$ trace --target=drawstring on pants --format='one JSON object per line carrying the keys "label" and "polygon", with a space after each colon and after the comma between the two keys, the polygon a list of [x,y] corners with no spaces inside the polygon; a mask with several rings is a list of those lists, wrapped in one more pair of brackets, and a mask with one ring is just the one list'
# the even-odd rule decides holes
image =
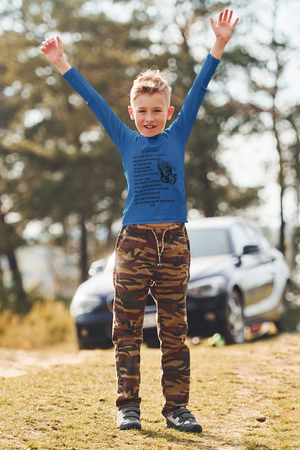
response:
{"label": "drawstring on pants", "polygon": [[158,239],[156,234],[154,230],[152,230],[154,236],[156,241],[158,254],[158,266],[162,266],[161,259],[162,254],[164,250],[164,237],[167,230],[168,229],[164,230],[162,237],[162,246],[160,251],[160,249]]}

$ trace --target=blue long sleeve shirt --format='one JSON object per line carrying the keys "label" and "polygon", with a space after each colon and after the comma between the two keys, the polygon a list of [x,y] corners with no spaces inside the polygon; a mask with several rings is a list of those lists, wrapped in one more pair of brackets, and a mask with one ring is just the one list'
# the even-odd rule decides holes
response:
{"label": "blue long sleeve shirt", "polygon": [[132,130],[122,123],[106,102],[79,73],[74,66],[67,72],[63,76],[86,102],[104,127],[121,154],[127,185],[127,198],[123,213],[123,225],[174,222],[187,222],[187,210],[185,200],[184,177],[184,156],[185,146],[206,91],[207,86],[217,67],[219,61],[209,53],[202,67],[185,99],[183,106],[176,120],[162,133],[152,137],[146,137]]}

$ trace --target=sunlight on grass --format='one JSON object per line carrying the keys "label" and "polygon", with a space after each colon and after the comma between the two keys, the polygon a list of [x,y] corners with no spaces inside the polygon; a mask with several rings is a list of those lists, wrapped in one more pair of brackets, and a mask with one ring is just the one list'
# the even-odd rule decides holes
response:
{"label": "sunlight on grass", "polygon": [[89,351],[90,359],[81,364],[56,366],[49,370],[14,378],[2,378],[0,398],[0,448],[15,449],[112,449],[211,450],[294,450],[300,448],[299,420],[300,416],[299,364],[300,360],[300,342],[298,334],[285,334],[258,341],[237,346],[217,348],[211,346],[205,341],[197,346],[191,346],[192,371],[191,397],[189,406],[204,428],[203,435],[187,434],[165,428],[165,421],[161,413],[163,401],[160,383],[160,351],[142,346],[142,383],[141,387],[142,403],[142,431],[119,431],[116,427],[115,393],[116,385],[113,349]]}

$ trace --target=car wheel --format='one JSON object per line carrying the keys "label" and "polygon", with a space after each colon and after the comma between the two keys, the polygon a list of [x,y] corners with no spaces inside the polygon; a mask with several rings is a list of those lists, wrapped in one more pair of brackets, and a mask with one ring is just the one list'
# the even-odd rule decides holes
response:
{"label": "car wheel", "polygon": [[144,341],[148,348],[160,348],[160,342],[158,338],[159,337],[155,337],[151,338],[147,338],[146,341],[144,338]]}
{"label": "car wheel", "polygon": [[243,311],[243,307],[242,303],[241,296],[238,291],[234,290],[230,295],[227,305],[226,310],[226,324],[223,336],[225,340],[226,344],[239,344],[244,342],[245,336],[245,321]]}

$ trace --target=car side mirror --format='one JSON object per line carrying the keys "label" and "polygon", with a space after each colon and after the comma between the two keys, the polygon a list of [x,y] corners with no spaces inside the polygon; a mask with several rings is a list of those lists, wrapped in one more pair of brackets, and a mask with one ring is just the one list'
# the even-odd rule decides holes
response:
{"label": "car side mirror", "polygon": [[106,259],[99,259],[101,260],[94,261],[91,265],[89,269],[88,274],[91,276],[93,276],[98,273],[103,271],[106,265],[107,261]]}
{"label": "car side mirror", "polygon": [[245,246],[244,246],[243,250],[243,254],[249,254],[256,253],[260,252],[260,247],[257,245],[247,245]]}

